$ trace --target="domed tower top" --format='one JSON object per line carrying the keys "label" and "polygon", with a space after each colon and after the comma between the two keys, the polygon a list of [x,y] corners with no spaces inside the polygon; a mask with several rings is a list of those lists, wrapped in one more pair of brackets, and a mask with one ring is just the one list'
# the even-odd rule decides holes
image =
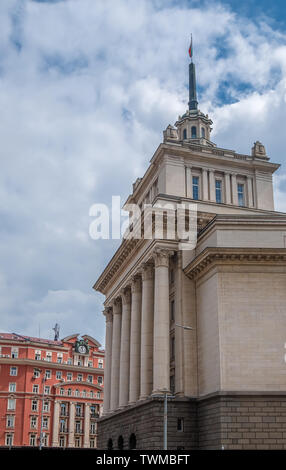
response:
{"label": "domed tower top", "polygon": [[178,130],[178,139],[190,141],[197,144],[215,147],[216,145],[210,141],[210,134],[212,130],[211,126],[212,122],[207,115],[203,114],[198,108],[197,92],[196,87],[196,76],[195,65],[193,62],[193,49],[192,36],[189,50],[189,54],[191,61],[189,65],[189,102],[188,104],[189,108],[183,116],[179,116],[178,120],[175,124]]}

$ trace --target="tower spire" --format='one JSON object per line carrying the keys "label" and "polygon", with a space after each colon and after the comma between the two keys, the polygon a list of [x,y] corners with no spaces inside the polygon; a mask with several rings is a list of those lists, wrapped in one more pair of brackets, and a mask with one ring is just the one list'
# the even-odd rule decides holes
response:
{"label": "tower spire", "polygon": [[197,110],[198,103],[197,99],[196,86],[196,80],[195,65],[193,62],[193,51],[192,34],[191,36],[191,41],[189,49],[189,55],[191,59],[189,66],[189,110]]}

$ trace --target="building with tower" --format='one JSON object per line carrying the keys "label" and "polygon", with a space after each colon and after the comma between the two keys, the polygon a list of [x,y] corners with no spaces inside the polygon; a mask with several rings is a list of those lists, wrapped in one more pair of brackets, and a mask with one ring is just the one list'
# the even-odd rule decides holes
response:
{"label": "building with tower", "polygon": [[104,353],[97,340],[87,335],[78,338],[78,334],[71,335],[60,340],[58,336],[59,330],[56,324],[55,331],[55,340],[50,340],[25,336],[14,333],[0,333],[0,446],[17,447],[76,447],[93,448],[97,446],[97,422],[101,412],[103,400],[104,374]]}
{"label": "building with tower", "polygon": [[[286,322],[286,214],[274,212],[273,175],[280,165],[273,163],[260,142],[255,142],[249,155],[218,147],[211,140],[212,120],[198,109],[195,66],[191,61],[189,67],[189,105],[187,111],[179,117],[174,126],[169,125],[163,133],[163,141],[156,150],[143,177],[136,180],[126,203],[140,207],[141,214],[129,229],[134,236],[125,238],[93,287],[105,295],[106,351],[104,413],[99,422],[99,448],[117,448],[163,449],[163,414],[164,397],[168,396],[168,449],[253,449],[286,448],[285,428],[286,416],[286,367],[285,358]],[[153,212],[162,211],[165,230],[167,217],[171,213],[178,227],[180,221],[177,210],[178,204],[195,204],[197,212],[197,243],[191,250],[181,249],[180,237],[168,238],[163,229],[161,237],[145,237],[143,219],[147,210],[151,212],[150,225],[153,230],[156,219]]]}

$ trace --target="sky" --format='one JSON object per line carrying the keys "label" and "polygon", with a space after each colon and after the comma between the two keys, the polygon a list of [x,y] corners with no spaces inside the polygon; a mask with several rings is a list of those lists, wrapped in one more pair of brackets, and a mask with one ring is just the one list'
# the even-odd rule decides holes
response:
{"label": "sky", "polygon": [[120,243],[116,240],[92,240],[89,235],[90,207],[96,203],[110,204],[113,195],[126,199],[136,178],[143,175],[155,150],[162,140],[162,131],[187,109],[188,93],[188,49],[191,32],[194,40],[194,60],[196,64],[199,108],[214,121],[212,139],[218,146],[249,154],[254,141],[259,140],[264,144],[271,160],[282,165],[275,177],[275,202],[277,210],[286,211],[286,166],[285,143],[286,98],[286,5],[284,1],[249,0],[245,1],[130,0],[0,0],[0,330],[52,339],[54,323],[60,323],[60,337],[74,333],[89,334],[104,344],[103,296],[91,288]]}

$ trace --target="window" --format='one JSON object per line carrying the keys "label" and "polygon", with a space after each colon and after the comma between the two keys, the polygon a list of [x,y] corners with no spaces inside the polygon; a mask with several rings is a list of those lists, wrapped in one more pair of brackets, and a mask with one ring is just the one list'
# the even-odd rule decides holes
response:
{"label": "window", "polygon": [[185,128],[183,131],[183,139],[187,139],[187,131]]}
{"label": "window", "polygon": [[100,399],[101,397],[101,393],[99,392],[97,392],[97,398]]}
{"label": "window", "polygon": [[50,370],[46,370],[45,373],[45,377],[46,379],[50,379],[51,377],[51,371]]}
{"label": "window", "polygon": [[81,431],[81,421],[76,421],[75,424],[75,431],[76,433],[80,433]]}
{"label": "window", "polygon": [[98,368],[103,368],[103,359],[99,359],[98,362]]}
{"label": "window", "polygon": [[15,410],[16,406],[16,400],[13,398],[8,398],[8,402],[7,409],[10,410]]}
{"label": "window", "polygon": [[14,359],[18,358],[18,348],[14,347],[12,347],[11,352],[11,358],[15,358]]}
{"label": "window", "polygon": [[92,375],[88,375],[87,378],[87,382],[92,383],[93,383],[93,376]]}
{"label": "window", "polygon": [[59,446],[61,447],[65,447],[65,437],[64,436],[60,436],[59,441]]}
{"label": "window", "polygon": [[76,437],[75,440],[75,447],[77,447],[77,448],[81,446],[81,441],[80,437]]}
{"label": "window", "polygon": [[98,376],[98,384],[101,385],[103,384],[103,377],[102,376]]}
{"label": "window", "polygon": [[70,358],[67,359],[67,364],[70,365],[72,365],[72,359]]}
{"label": "window", "polygon": [[33,391],[32,389],[33,393],[36,393],[36,395],[39,391],[39,385],[33,385]]}
{"label": "window", "polygon": [[70,387],[68,390],[68,394],[67,392],[68,396],[70,396],[72,395],[72,390]]}
{"label": "window", "polygon": [[64,419],[60,419],[60,432],[63,433],[67,431],[66,422],[66,420]]}
{"label": "window", "polygon": [[77,381],[81,382],[83,379],[83,375],[82,374],[78,374],[77,377]]}
{"label": "window", "polygon": [[43,429],[48,429],[49,423],[49,418],[45,416],[44,416],[42,420],[42,425]]}
{"label": "window", "polygon": [[32,429],[36,429],[37,427],[37,416],[31,416],[30,423],[30,428]]}
{"label": "window", "polygon": [[64,388],[60,388],[60,395],[64,395]]}
{"label": "window", "polygon": [[16,383],[9,383],[9,392],[16,392]]}
{"label": "window", "polygon": [[38,369],[34,369],[33,376],[35,378],[39,378],[40,376],[40,370]]}
{"label": "window", "polygon": [[92,361],[88,361],[88,367],[93,367],[93,362]]}
{"label": "window", "polygon": [[95,446],[95,439],[90,439],[90,448],[94,448]]}
{"label": "window", "polygon": [[8,446],[12,446],[13,444],[13,434],[6,434],[5,441],[5,445]]}
{"label": "window", "polygon": [[50,408],[50,404],[49,401],[44,401],[43,404],[43,411],[45,412],[49,412]]}
{"label": "window", "polygon": [[13,366],[11,367],[10,368],[10,376],[17,376],[17,367]]}
{"label": "window", "polygon": [[245,206],[245,202],[244,189],[244,184],[240,184],[240,182],[237,186],[238,194],[238,205],[241,206]]}
{"label": "window", "polygon": [[63,359],[63,354],[62,353],[58,353],[57,356],[57,363],[62,363]]}
{"label": "window", "polygon": [[67,381],[72,381],[73,377],[73,374],[71,372],[67,372]]}
{"label": "window", "polygon": [[222,181],[220,180],[216,180],[215,182],[216,198],[216,202],[218,203],[222,203]]}
{"label": "window", "polygon": [[195,176],[193,176],[192,179],[193,196],[194,201],[199,199],[199,177]]}
{"label": "window", "polygon": [[177,431],[182,432],[184,431],[184,418],[178,418],[177,421]]}
{"label": "window", "polygon": [[96,424],[98,423],[94,422],[91,422],[90,425],[90,434],[96,434],[97,427]]}
{"label": "window", "polygon": [[35,434],[31,434],[30,437],[30,446],[36,446],[36,436]]}
{"label": "window", "polygon": [[38,400],[32,400],[32,411],[38,411]]}
{"label": "window", "polygon": [[83,390],[82,394],[83,398],[86,398],[86,390]]}
{"label": "window", "polygon": [[40,350],[36,350],[35,353],[35,360],[41,360],[41,351]]}
{"label": "window", "polygon": [[45,386],[44,389],[44,394],[50,394],[50,386]]}
{"label": "window", "polygon": [[67,403],[61,403],[60,406],[60,410],[61,416],[67,416],[68,414],[67,409],[68,411]]}
{"label": "window", "polygon": [[203,126],[201,129],[201,137],[204,138],[205,138],[205,129]]}
{"label": "window", "polygon": [[97,416],[97,405],[91,405],[90,408],[90,414],[91,418],[96,418]]}
{"label": "window", "polygon": [[15,416],[13,415],[9,415],[7,416],[6,427],[10,428],[14,428],[15,422]]}
{"label": "window", "polygon": [[76,404],[76,416],[81,417],[82,415],[82,408],[81,404]]}
{"label": "window", "polygon": [[195,126],[192,126],[191,131],[191,137],[192,139],[197,137],[197,130]]}
{"label": "window", "polygon": [[46,361],[51,362],[52,360],[52,353],[50,352],[46,352]]}
{"label": "window", "polygon": [[62,378],[62,372],[60,371],[56,371],[56,378],[57,380],[61,380]]}
{"label": "window", "polygon": [[90,398],[93,398],[94,396],[94,392],[92,391],[90,391]]}
{"label": "window", "polygon": [[79,391],[77,388],[75,391],[75,396],[79,396]]}

